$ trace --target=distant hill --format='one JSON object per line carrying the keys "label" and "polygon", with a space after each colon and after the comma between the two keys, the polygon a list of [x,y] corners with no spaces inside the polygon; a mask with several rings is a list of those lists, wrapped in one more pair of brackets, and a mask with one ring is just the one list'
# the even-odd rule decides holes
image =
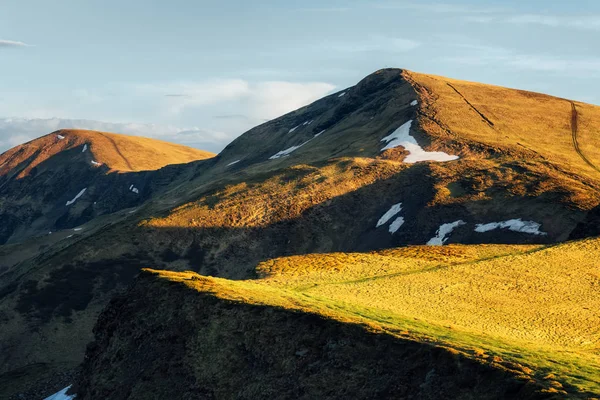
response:
{"label": "distant hill", "polygon": [[[247,131],[214,157],[198,152],[188,163],[161,167],[152,156],[169,147],[147,145],[145,155],[135,156],[142,143],[112,137],[121,154],[113,149],[105,135],[95,135],[98,145],[64,131],[42,138],[44,144],[15,164],[0,178],[1,214],[0,239],[8,244],[0,247],[0,311],[4,328],[0,335],[0,380],[17,370],[25,383],[77,367],[82,359],[97,316],[115,294],[123,292],[143,267],[237,279],[257,278],[257,265],[275,258],[310,254],[370,252],[413,245],[439,246],[449,244],[549,246],[572,239],[597,235],[600,196],[599,147],[600,107],[539,94],[392,69],[377,71],[353,86]],[[427,246],[417,257],[428,257]],[[49,158],[44,154],[63,147]],[[40,157],[42,161],[30,168],[31,163]],[[157,170],[147,171],[153,161]]]}
{"label": "distant hill", "polygon": [[215,156],[210,153],[152,139],[101,132],[77,130],[59,130],[43,137],[16,147],[0,155],[0,243],[22,241],[34,235],[46,234],[57,230],[76,227],[98,216],[140,204],[150,196],[152,179],[157,174],[153,172],[171,164],[185,164]]}

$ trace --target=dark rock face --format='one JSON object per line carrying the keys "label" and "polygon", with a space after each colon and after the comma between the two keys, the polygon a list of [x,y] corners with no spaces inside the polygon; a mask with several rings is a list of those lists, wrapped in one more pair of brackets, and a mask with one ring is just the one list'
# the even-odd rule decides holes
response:
{"label": "dark rock face", "polygon": [[502,399],[506,398],[535,399],[545,397],[534,382],[516,379],[516,372],[476,362],[445,349],[400,339],[386,334],[369,332],[360,326],[341,323],[318,316],[268,307],[234,303],[199,293],[180,284],[164,281],[144,274],[126,295],[113,300],[100,317],[94,331],[96,340],[89,345],[79,378],[74,390],[78,399],[220,399],[350,399],[396,399],[400,398],[431,399]]}

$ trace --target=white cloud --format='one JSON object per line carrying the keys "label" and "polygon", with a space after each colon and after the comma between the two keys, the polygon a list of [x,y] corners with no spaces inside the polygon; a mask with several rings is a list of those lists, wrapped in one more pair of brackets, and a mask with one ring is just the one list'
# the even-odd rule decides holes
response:
{"label": "white cloud", "polygon": [[267,120],[275,118],[315,101],[334,90],[336,86],[322,82],[312,82],[304,83],[279,81],[248,82],[240,79],[230,79],[217,81],[131,85],[118,88],[110,86],[104,94],[81,89],[61,98],[68,103],[59,105],[61,110],[87,110],[94,115],[101,115],[104,110],[122,109],[133,119],[140,119],[139,115],[133,116],[135,112],[151,116],[159,124],[141,123],[121,123],[103,122],[89,119],[49,118],[49,115],[66,114],[58,109],[45,109],[46,104],[33,105],[18,101],[19,97],[10,95],[4,99],[12,114],[20,115],[28,118],[0,118],[0,152],[16,145],[62,128],[75,128],[96,130],[150,137],[217,152],[243,132]]}
{"label": "white cloud", "polygon": [[160,107],[168,116],[173,117],[192,110],[207,107],[230,111],[234,111],[238,115],[249,116],[249,119],[255,122],[274,118],[303,106],[320,98],[335,89],[334,85],[322,82],[299,83],[282,81],[268,81],[252,83],[242,79],[232,79],[206,82],[168,83],[152,85],[138,85],[134,88],[143,96],[154,95],[160,98]]}
{"label": "white cloud", "polygon": [[23,42],[18,41],[6,40],[1,40],[0,38],[0,48],[5,47],[31,47],[31,45],[29,45]]}

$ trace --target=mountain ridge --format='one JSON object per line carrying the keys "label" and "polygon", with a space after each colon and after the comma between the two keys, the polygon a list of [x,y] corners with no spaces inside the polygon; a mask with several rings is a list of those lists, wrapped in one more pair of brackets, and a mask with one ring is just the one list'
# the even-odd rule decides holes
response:
{"label": "mountain ridge", "polygon": [[[0,374],[36,363],[46,363],[48,371],[79,364],[97,316],[113,295],[125,289],[142,267],[179,271],[191,270],[206,275],[235,279],[256,278],[256,265],[279,257],[338,252],[367,252],[430,243],[549,245],[574,238],[594,235],[600,198],[600,176],[577,154],[572,135],[572,105],[564,99],[386,68],[368,76],[358,84],[247,131],[213,158],[139,173],[139,181],[131,182],[129,173],[111,173],[110,186],[119,188],[114,197],[129,196],[131,203],[118,202],[101,215],[93,215],[83,227],[74,214],[60,230],[44,238],[44,248],[30,241],[11,244],[8,254],[15,258],[0,271],[0,312],[6,327],[0,351]],[[600,121],[600,108],[578,103],[578,146],[594,164],[597,158],[595,121]],[[89,191],[73,203],[85,210],[99,193]],[[59,207],[74,199],[83,186],[76,184]],[[430,160],[412,163],[406,157],[416,154]],[[459,158],[440,162],[434,152]],[[84,228],[69,240],[64,239],[79,227]],[[65,352],[38,349],[49,346]],[[69,337],[79,338],[73,346]],[[130,191],[131,183],[140,193]]]}

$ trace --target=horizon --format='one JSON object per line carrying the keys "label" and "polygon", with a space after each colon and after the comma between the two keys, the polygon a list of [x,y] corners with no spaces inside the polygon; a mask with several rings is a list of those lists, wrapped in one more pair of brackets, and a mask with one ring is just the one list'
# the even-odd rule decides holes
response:
{"label": "horizon", "polygon": [[[576,11],[561,2],[474,1],[417,3],[406,1],[305,2],[302,7],[275,1],[261,1],[249,5],[240,1],[196,3],[184,0],[168,5],[148,5],[138,0],[123,5],[115,1],[82,4],[66,0],[50,4],[37,0],[28,3],[9,1],[0,17],[0,53],[7,76],[16,78],[0,82],[2,111],[0,115],[0,152],[61,128],[92,129],[161,139],[218,153],[223,147],[250,128],[350,86],[376,70],[390,67],[548,94],[593,104],[600,104],[600,58],[596,57],[600,44],[584,39],[600,31],[600,4],[581,0]],[[102,27],[86,22],[92,18],[103,19]]]}

